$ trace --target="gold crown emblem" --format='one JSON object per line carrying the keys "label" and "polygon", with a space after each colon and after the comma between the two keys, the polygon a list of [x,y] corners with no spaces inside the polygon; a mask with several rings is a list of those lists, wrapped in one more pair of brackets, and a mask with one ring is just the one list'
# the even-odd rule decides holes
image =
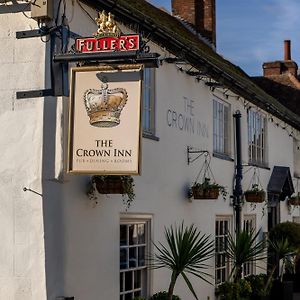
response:
{"label": "gold crown emblem", "polygon": [[100,90],[94,89],[89,89],[85,91],[84,96],[84,102],[87,113],[90,119],[90,125],[98,127],[112,127],[116,126],[120,124],[120,117],[122,110],[127,102],[128,96],[126,89],[120,88],[108,89],[108,83],[102,81],[101,88]]}
{"label": "gold crown emblem", "polygon": [[108,15],[104,10],[102,12],[98,14],[98,18],[95,19],[98,26],[98,31],[94,34],[95,38],[107,37],[111,36],[112,37],[119,37],[121,34],[121,32],[117,25],[117,24],[114,19],[114,15],[112,15],[109,11]]}

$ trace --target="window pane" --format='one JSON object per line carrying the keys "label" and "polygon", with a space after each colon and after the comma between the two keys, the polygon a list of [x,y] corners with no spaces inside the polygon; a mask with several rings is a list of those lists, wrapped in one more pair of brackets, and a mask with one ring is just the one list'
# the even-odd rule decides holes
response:
{"label": "window pane", "polygon": [[124,269],[128,268],[127,254],[127,250],[126,248],[124,249],[120,249],[120,269]]}
{"label": "window pane", "polygon": [[252,162],[260,164],[266,163],[265,162],[266,157],[265,152],[265,119],[263,115],[258,112],[255,112],[250,110],[249,112],[248,110],[248,141],[249,157],[249,161]]}
{"label": "window pane", "polygon": [[122,273],[120,273],[120,290],[122,293],[123,289],[123,283],[124,277],[123,279],[124,274]]}
{"label": "window pane", "polygon": [[134,248],[130,248],[129,251],[129,267],[131,268],[135,268],[137,265],[137,249],[135,246]]}
{"label": "window pane", "polygon": [[120,244],[121,246],[126,245],[127,245],[127,226],[125,225],[121,225],[120,228]]}
{"label": "window pane", "polygon": [[229,107],[227,103],[215,100],[213,100],[213,150],[216,152],[228,154],[229,152],[229,133],[230,135],[229,126]]}
{"label": "window pane", "polygon": [[128,271],[130,272],[125,272],[125,288],[126,292],[127,290],[131,290],[133,289],[132,282],[133,271]]}
{"label": "window pane", "polygon": [[145,242],[145,224],[139,224],[138,227],[138,243],[140,244],[144,244]]}
{"label": "window pane", "polygon": [[132,300],[133,296],[132,293],[129,293],[125,295],[125,300]]}
{"label": "window pane", "polygon": [[129,245],[137,244],[138,238],[137,227],[136,223],[135,225],[129,225]]}
{"label": "window pane", "polygon": [[144,266],[145,264],[145,247],[139,247],[138,250],[138,259],[139,257],[138,264],[140,266]]}
{"label": "window pane", "polygon": [[136,289],[141,287],[141,272],[142,271],[138,270],[134,272],[134,288]]}

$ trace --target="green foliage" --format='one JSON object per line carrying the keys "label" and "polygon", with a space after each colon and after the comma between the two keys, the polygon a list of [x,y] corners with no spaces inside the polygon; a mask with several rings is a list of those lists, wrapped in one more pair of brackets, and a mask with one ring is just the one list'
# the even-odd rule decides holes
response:
{"label": "green foliage", "polygon": [[207,282],[208,282],[207,278],[212,276],[205,271],[209,266],[204,262],[214,256],[214,250],[213,241],[210,241],[210,237],[203,234],[193,225],[186,227],[183,222],[180,226],[165,228],[165,236],[167,243],[167,247],[161,243],[154,245],[157,252],[152,256],[151,265],[153,269],[166,268],[170,269],[172,273],[168,293],[168,300],[172,299],[173,292],[176,281],[179,275],[181,275],[195,298],[198,299],[191,283],[187,276],[188,273],[193,275]]}
{"label": "green foliage", "polygon": [[252,291],[251,296],[254,297],[261,297],[269,295],[271,289],[271,285],[266,288],[266,285],[268,280],[268,276],[265,274],[259,274],[257,275],[250,275],[244,278],[248,283],[249,281]]}
{"label": "green foliage", "polygon": [[235,240],[229,231],[226,241],[226,245],[225,249],[227,258],[231,261],[232,266],[231,277],[233,274],[234,281],[237,282],[241,279],[242,269],[243,265],[246,263],[264,259],[266,258],[265,254],[266,250],[266,244],[263,240],[257,241],[258,235],[259,237],[259,232],[255,233],[252,229],[251,231],[243,230],[237,233]]}
{"label": "green foliage", "polygon": [[134,297],[133,300],[146,300],[146,298],[139,296],[138,297]]}
{"label": "green foliage", "polygon": [[[123,202],[127,209],[129,208],[133,201],[135,197],[134,188],[134,180],[132,176],[126,175],[122,176],[112,175],[94,175],[91,181],[92,183],[98,180],[103,181],[110,179],[111,180],[121,180],[124,188],[124,193],[122,194],[122,198]],[[93,194],[94,190],[93,191],[89,191],[88,194]]]}
{"label": "green foliage", "polygon": [[222,196],[225,201],[227,196],[228,192],[227,192],[225,187],[216,183],[211,183],[210,178],[205,177],[203,182],[202,183],[196,182],[193,184],[192,188],[195,187],[200,188],[204,190],[211,189],[218,189]]}
{"label": "green foliage", "polygon": [[252,291],[252,289],[250,283],[244,279],[240,279],[239,281],[235,282],[231,282],[227,281],[219,285],[216,290],[216,294],[220,300],[241,300],[246,299],[251,295]]}
{"label": "green foliage", "polygon": [[[156,293],[149,298],[149,300],[167,300],[168,292],[164,291],[162,292],[160,292]],[[177,295],[173,295],[172,298],[172,300],[181,300]]]}
{"label": "green foliage", "polygon": [[295,248],[300,249],[300,224],[292,222],[285,222],[278,224],[270,231],[269,236],[270,240],[278,240],[287,238],[289,244]]}
{"label": "green foliage", "polygon": [[247,192],[258,193],[264,192],[264,190],[259,188],[259,185],[257,184],[253,184],[250,190],[247,190]]}

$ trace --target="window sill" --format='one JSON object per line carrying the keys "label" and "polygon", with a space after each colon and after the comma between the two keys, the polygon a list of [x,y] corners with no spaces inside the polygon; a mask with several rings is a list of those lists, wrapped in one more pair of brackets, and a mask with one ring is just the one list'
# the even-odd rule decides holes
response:
{"label": "window sill", "polygon": [[228,155],[227,154],[214,152],[213,154],[213,158],[214,157],[225,160],[230,161],[234,161],[234,159],[233,159]]}
{"label": "window sill", "polygon": [[270,166],[269,168],[267,164],[258,163],[250,162],[249,161],[248,166],[251,166],[263,169],[270,170]]}
{"label": "window sill", "polygon": [[145,132],[144,131],[142,135],[144,139],[145,138],[150,139],[155,141],[159,141],[159,137],[156,136],[150,133]]}

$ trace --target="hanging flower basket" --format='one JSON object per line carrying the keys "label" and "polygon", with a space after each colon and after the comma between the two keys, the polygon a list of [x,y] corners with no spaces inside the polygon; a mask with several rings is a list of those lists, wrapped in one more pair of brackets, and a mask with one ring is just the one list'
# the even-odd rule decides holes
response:
{"label": "hanging flower basket", "polygon": [[196,186],[193,186],[192,189],[192,191],[194,199],[217,199],[219,195],[219,188],[204,188]]}
{"label": "hanging flower basket", "polygon": [[95,176],[94,178],[97,190],[100,194],[124,194],[125,192],[125,188],[124,183],[121,177],[119,176]]}
{"label": "hanging flower basket", "polygon": [[265,191],[261,189],[259,189],[257,184],[255,184],[251,187],[253,188],[250,190],[245,191],[244,195],[245,199],[247,202],[256,203],[261,203],[265,201]]}
{"label": "hanging flower basket", "polygon": [[294,196],[296,197],[290,197],[292,198],[288,199],[288,205],[290,205],[299,206],[300,204],[300,200],[299,196]]}
{"label": "hanging flower basket", "polygon": [[203,183],[194,183],[194,184],[191,189],[192,189],[192,195],[194,199],[218,199],[220,193],[221,191],[222,196],[226,198],[227,193],[224,187],[215,183],[210,183],[210,179],[209,178],[205,178]]}
{"label": "hanging flower basket", "polygon": [[123,202],[126,206],[128,210],[135,197],[134,188],[134,179],[130,176],[100,176],[96,175],[92,177],[92,187],[87,194],[91,194],[94,199],[95,196],[93,192],[95,189],[101,194],[122,194]]}

